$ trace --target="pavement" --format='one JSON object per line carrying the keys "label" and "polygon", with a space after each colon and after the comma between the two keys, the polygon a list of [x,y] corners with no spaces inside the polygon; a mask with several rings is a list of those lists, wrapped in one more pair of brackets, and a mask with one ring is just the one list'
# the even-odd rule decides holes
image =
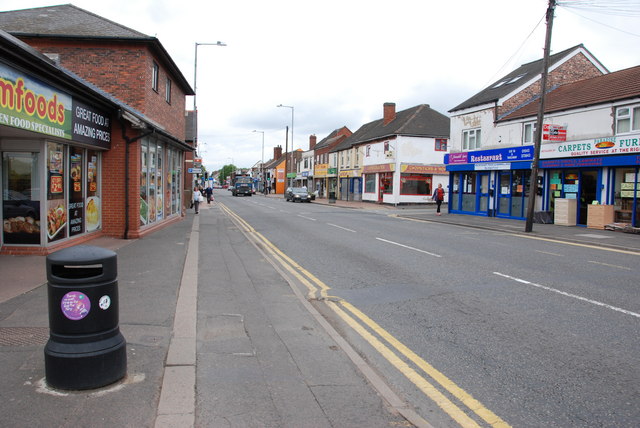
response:
{"label": "pavement", "polygon": [[[429,426],[385,386],[383,381],[367,371],[366,364],[315,310],[296,287],[215,203],[203,205],[197,216],[190,209],[183,220],[136,241],[101,237],[86,244],[117,252],[120,328],[127,342],[127,377],[111,385],[84,391],[66,391],[46,385],[43,348],[49,337],[46,256],[0,255],[0,426],[31,426],[214,427],[290,426],[294,427]],[[523,221],[450,214],[435,215],[434,206],[384,206],[373,203],[319,199],[312,203],[363,210],[420,222],[436,222],[584,245],[640,252],[640,234],[535,223],[532,232],[525,233]]]}

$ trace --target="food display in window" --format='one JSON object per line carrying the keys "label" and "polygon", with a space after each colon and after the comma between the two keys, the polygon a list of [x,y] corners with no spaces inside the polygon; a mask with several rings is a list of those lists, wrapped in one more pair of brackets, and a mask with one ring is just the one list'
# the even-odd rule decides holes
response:
{"label": "food display in window", "polygon": [[147,224],[148,220],[148,205],[146,201],[144,199],[140,198],[140,219],[143,225]]}
{"label": "food display in window", "polygon": [[90,197],[87,199],[86,212],[86,227],[87,231],[92,231],[98,228],[100,220],[100,200],[96,197]]}
{"label": "food display in window", "polygon": [[47,234],[50,239],[54,238],[65,226],[67,220],[66,211],[61,203],[54,206],[48,210],[47,215]]}
{"label": "food display in window", "polygon": [[40,230],[40,222],[29,216],[28,217],[18,216],[19,217],[14,217],[3,220],[3,230],[5,233],[9,233],[13,234],[18,233],[39,234]]}

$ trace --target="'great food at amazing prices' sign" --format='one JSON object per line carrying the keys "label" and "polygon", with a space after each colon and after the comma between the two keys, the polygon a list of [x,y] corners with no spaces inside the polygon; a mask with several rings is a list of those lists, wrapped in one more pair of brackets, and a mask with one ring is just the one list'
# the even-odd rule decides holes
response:
{"label": "'great food at amazing prices' sign", "polygon": [[540,158],[545,159],[575,157],[612,155],[631,154],[640,154],[640,134],[632,134],[624,136],[618,136],[588,140],[576,141],[560,143],[549,143],[541,145]]}
{"label": "'great food at amazing prices' sign", "polygon": [[72,98],[69,94],[62,92],[4,64],[0,64],[0,124],[29,131],[93,145],[106,149],[110,148],[111,134],[110,118],[105,114]]}

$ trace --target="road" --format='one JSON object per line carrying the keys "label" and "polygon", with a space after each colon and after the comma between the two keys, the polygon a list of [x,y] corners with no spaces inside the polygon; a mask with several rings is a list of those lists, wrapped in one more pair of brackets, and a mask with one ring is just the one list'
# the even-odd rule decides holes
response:
{"label": "road", "polygon": [[235,198],[220,190],[215,196],[230,215],[236,215],[277,250],[289,257],[301,276],[308,278],[306,286],[316,306],[348,340],[426,420],[435,426],[587,427],[596,426],[633,427],[640,421],[640,298],[638,280],[640,254],[524,238],[512,234],[400,219],[389,216],[390,210],[355,210],[317,204],[296,204],[262,196]]}

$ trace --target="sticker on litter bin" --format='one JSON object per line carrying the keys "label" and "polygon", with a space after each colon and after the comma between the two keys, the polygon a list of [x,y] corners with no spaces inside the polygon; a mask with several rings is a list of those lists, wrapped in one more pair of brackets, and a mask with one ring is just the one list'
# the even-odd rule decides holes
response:
{"label": "sticker on litter bin", "polygon": [[89,313],[91,306],[89,298],[83,293],[76,291],[65,293],[61,301],[61,308],[64,315],[69,319],[75,321],[80,320],[87,316]]}
{"label": "sticker on litter bin", "polygon": [[106,310],[110,307],[111,303],[111,300],[109,296],[107,295],[103,295],[99,300],[99,306],[102,310]]}

